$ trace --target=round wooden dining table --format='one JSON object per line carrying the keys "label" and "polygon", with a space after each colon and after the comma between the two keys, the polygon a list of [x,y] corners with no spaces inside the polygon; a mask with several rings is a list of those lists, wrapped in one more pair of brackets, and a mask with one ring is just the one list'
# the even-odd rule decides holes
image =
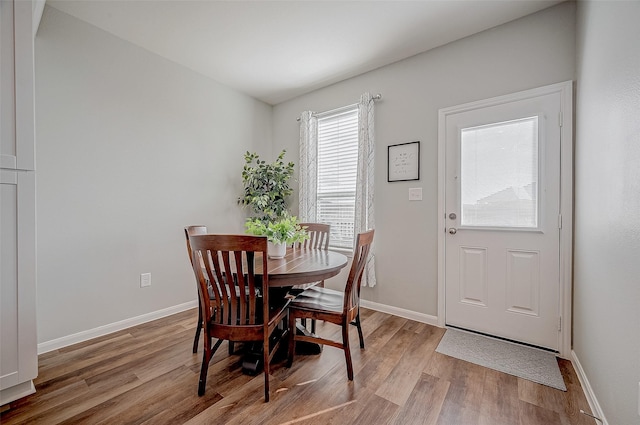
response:
{"label": "round wooden dining table", "polygon": [[[281,259],[275,259],[269,258],[267,265],[268,269],[269,287],[289,287],[321,281],[337,275],[347,265],[348,259],[344,254],[327,250],[308,248],[293,248],[291,247],[287,249],[285,257]],[[262,271],[262,264],[256,264],[256,271]]]}

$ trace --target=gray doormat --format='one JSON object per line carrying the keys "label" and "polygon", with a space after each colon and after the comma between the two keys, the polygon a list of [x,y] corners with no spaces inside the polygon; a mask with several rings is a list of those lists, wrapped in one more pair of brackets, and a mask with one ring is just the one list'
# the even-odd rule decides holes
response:
{"label": "gray doormat", "polygon": [[451,329],[447,329],[436,350],[437,352],[525,379],[561,390],[567,391],[554,353],[506,341],[496,339],[472,333]]}

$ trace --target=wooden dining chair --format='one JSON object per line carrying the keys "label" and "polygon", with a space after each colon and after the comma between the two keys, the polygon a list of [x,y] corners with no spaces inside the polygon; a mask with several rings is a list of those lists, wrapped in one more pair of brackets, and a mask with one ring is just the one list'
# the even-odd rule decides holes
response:
{"label": "wooden dining chair", "polygon": [[300,226],[307,231],[310,238],[301,242],[294,243],[294,247],[304,247],[328,250],[330,234],[330,225],[321,223],[300,223]]}
{"label": "wooden dining chair", "polygon": [[[192,250],[192,263],[197,282],[203,314],[203,326],[205,336],[203,358],[198,389],[198,393],[201,397],[205,392],[208,366],[215,352],[223,341],[260,341],[262,345],[265,397],[265,401],[269,402],[269,384],[270,362],[288,332],[285,328],[279,338],[273,338],[279,323],[286,319],[288,300],[283,300],[270,306],[269,300],[267,259],[267,238],[260,236],[236,235],[196,235],[189,237]],[[262,258],[260,271],[255,269],[255,259]],[[208,296],[208,282],[213,293],[212,297]],[[214,345],[213,338],[217,339]]]}
{"label": "wooden dining chair", "polygon": [[349,275],[343,292],[315,286],[305,290],[292,300],[289,306],[289,329],[295,329],[296,319],[316,319],[336,324],[342,327],[342,342],[331,340],[312,334],[300,334],[292,332],[289,339],[288,360],[288,367],[292,366],[296,341],[305,341],[333,346],[344,350],[348,379],[353,381],[353,370],[349,342],[349,324],[356,325],[358,331],[361,349],[364,349],[364,340],[360,322],[359,309],[359,301],[361,282],[363,273],[374,235],[374,230],[370,230],[357,235],[356,246]]}
{"label": "wooden dining chair", "polygon": [[[192,225],[184,228],[186,240],[187,252],[192,265],[193,267],[192,251],[189,239],[189,236],[202,235],[207,233],[207,227],[203,225]],[[202,305],[199,300],[198,300],[198,321],[195,335],[193,345],[193,353],[196,353],[198,346],[201,330],[203,326],[203,318]],[[198,299],[199,299],[200,295],[198,290]]]}
{"label": "wooden dining chair", "polygon": [[[328,250],[330,238],[330,224],[316,223],[300,223],[300,226],[307,231],[309,235],[309,239],[299,242],[294,243],[294,247],[301,247],[317,249]],[[303,286],[304,290],[310,286],[315,286],[324,287],[324,280]],[[311,332],[315,334],[316,328],[316,320],[311,320]],[[306,320],[302,319],[302,325],[306,327]],[[293,293],[296,292],[294,287]]]}
{"label": "wooden dining chair", "polygon": [[[192,261],[192,252],[189,240],[189,236],[200,235],[207,234],[207,227],[203,225],[193,225],[185,227],[185,231],[187,251],[189,256],[190,261]],[[196,327],[196,331],[193,344],[193,353],[197,353],[197,350],[200,336],[203,325],[203,318],[201,304],[198,299],[198,322]],[[234,353],[234,341],[228,341],[228,350],[230,356]],[[208,295],[213,296],[211,289]],[[198,297],[200,296],[198,291]]]}

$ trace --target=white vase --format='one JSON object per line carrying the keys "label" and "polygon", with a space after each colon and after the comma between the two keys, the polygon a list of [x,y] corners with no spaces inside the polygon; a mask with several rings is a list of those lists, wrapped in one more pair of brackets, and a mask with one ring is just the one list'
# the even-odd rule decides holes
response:
{"label": "white vase", "polygon": [[277,244],[272,242],[268,242],[268,257],[272,259],[279,259],[283,258],[286,254],[286,245],[285,243],[281,243]]}

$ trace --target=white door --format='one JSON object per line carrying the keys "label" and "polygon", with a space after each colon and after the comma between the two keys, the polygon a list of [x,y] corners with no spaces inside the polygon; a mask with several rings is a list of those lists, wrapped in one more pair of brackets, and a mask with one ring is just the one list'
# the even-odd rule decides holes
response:
{"label": "white door", "polygon": [[561,93],[514,96],[497,103],[465,108],[455,113],[447,114],[444,123],[446,145],[444,202],[445,208],[445,320],[447,325],[468,329],[559,351],[560,292],[560,211]]}

